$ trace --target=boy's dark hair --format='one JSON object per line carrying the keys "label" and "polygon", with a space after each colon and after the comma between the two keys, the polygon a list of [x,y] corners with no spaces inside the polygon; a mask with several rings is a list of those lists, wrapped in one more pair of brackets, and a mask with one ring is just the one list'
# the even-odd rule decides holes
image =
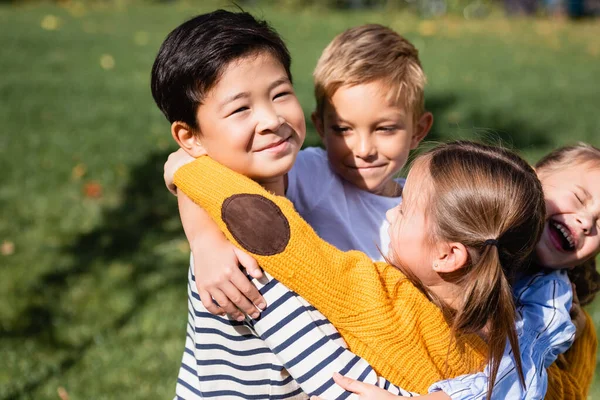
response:
{"label": "boy's dark hair", "polygon": [[197,129],[196,112],[208,91],[217,83],[225,69],[230,63],[243,57],[267,51],[282,64],[291,82],[292,79],[290,70],[291,58],[288,50],[282,39],[266,21],[257,20],[250,13],[218,10],[210,13],[199,15],[180,25],[167,36],[160,49],[153,65],[151,77],[151,89],[155,102],[170,122],[178,121],[185,122],[193,129]]}

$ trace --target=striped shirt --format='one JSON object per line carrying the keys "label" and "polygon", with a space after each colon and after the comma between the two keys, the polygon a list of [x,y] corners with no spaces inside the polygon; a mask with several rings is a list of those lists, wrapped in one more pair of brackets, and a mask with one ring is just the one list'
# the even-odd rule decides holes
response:
{"label": "striped shirt", "polygon": [[344,341],[330,322],[317,310],[296,294],[266,274],[267,280],[253,281],[269,305],[256,322],[248,318],[241,323],[224,316],[213,316],[203,306],[197,292],[192,266],[188,274],[188,324],[185,348],[176,388],[176,399],[222,398],[241,399],[307,399],[309,395],[320,395],[325,399],[358,398],[334,384],[332,378],[333,372],[339,372],[347,376],[386,388],[392,393],[412,396],[409,392],[400,390],[378,376],[367,362],[349,351]]}
{"label": "striped shirt", "polygon": [[[203,307],[196,291],[195,278],[190,267],[188,287],[190,311],[186,345],[176,390],[178,399],[210,398],[279,399],[304,399],[311,395],[318,395],[325,399],[351,398],[356,397],[334,384],[331,375],[335,372],[384,388],[392,393],[407,396],[413,395],[394,386],[376,375],[366,361],[348,351],[342,338],[325,317],[299,296],[274,279],[255,283],[269,305],[258,320],[234,321],[224,317],[211,315]],[[564,273],[556,271],[549,274],[538,274],[519,283],[515,289],[520,319],[517,324],[527,391],[520,386],[513,359],[508,346],[497,376],[492,398],[531,399],[542,398],[547,386],[545,370],[572,342],[574,334],[568,311],[570,307],[570,285]],[[483,399],[487,392],[487,368],[482,373],[464,376],[435,383],[429,391],[443,390],[454,399]]]}

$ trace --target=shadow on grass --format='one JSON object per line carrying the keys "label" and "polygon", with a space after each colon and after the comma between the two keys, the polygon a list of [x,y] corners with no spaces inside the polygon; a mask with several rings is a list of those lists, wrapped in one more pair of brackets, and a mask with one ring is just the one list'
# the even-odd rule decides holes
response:
{"label": "shadow on grass", "polygon": [[[41,301],[33,301],[31,306],[22,313],[18,326],[4,328],[0,333],[0,337],[21,339],[30,338],[45,348],[66,351],[66,355],[52,368],[48,368],[46,373],[26,382],[19,382],[17,387],[2,399],[16,399],[36,389],[52,376],[64,374],[80,360],[93,344],[94,335],[104,332],[117,331],[127,324],[144,306],[151,295],[157,291],[170,287],[185,288],[187,268],[172,268],[159,257],[152,256],[152,248],[174,240],[184,239],[174,198],[166,189],[162,181],[162,169],[169,152],[152,153],[144,162],[132,168],[129,182],[122,194],[123,200],[119,206],[104,210],[100,226],[92,231],[81,235],[61,251],[67,261],[55,270],[44,275],[30,291],[32,298],[42,293]],[[107,316],[97,324],[99,331],[93,330],[93,334],[83,334],[74,339],[70,338],[58,329],[68,330],[70,321],[83,326],[76,314],[86,312],[86,304],[77,307],[75,312],[65,310],[64,306],[69,300],[66,296],[73,287],[87,287],[81,282],[92,279],[102,280],[107,272],[106,267],[116,262],[132,266],[129,273],[118,282],[122,295],[132,300],[127,303],[131,305],[115,315]],[[97,306],[96,314],[102,314],[101,306]],[[146,278],[153,275],[151,284]]]}
{"label": "shadow on grass", "polygon": [[466,112],[458,113],[450,111],[459,103],[466,103],[466,101],[457,96],[451,95],[439,95],[427,98],[426,108],[434,114],[434,125],[426,140],[431,141],[441,141],[461,139],[468,139],[480,141],[491,144],[501,144],[510,148],[518,150],[542,148],[546,149],[552,145],[547,131],[541,127],[533,125],[531,120],[521,119],[515,116],[514,109],[493,109],[483,104],[479,107],[472,107]]}

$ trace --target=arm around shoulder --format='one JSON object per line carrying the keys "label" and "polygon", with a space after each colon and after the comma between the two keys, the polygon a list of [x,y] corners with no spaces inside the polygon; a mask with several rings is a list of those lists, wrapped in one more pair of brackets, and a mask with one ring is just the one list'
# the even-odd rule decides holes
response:
{"label": "arm around shoulder", "polygon": [[253,275],[263,275],[254,259],[232,245],[223,234],[207,212],[194,203],[184,193],[180,193],[178,197],[179,209],[183,227],[193,255],[195,281],[201,301],[206,309],[215,315],[227,313],[234,319],[243,320],[244,316],[240,310],[254,317],[258,317],[258,308],[265,308],[264,300],[256,288],[239,268],[240,263]]}
{"label": "arm around shoulder", "polygon": [[206,210],[229,239],[239,247],[251,253],[262,267],[287,286],[302,296],[330,319],[333,324],[341,328],[362,323],[367,319],[366,314],[384,305],[389,305],[389,297],[384,284],[379,278],[379,268],[365,255],[356,251],[342,252],[319,238],[309,225],[297,214],[291,202],[283,197],[270,194],[255,182],[224,167],[207,157],[203,157],[181,168],[174,177],[178,188]]}

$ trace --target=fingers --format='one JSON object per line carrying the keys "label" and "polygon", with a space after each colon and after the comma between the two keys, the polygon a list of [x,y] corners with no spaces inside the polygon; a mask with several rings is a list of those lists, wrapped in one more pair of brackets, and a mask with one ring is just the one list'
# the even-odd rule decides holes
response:
{"label": "fingers", "polygon": [[[247,314],[253,318],[258,318],[261,312],[254,305],[233,283],[229,283],[222,288],[223,292],[236,308]],[[244,276],[244,280],[251,286],[256,290],[256,289]]]}
{"label": "fingers", "polygon": [[[248,280],[241,270],[241,274],[236,274],[231,278],[231,282],[242,298],[242,302],[236,302],[230,295],[230,299],[243,311],[253,318],[258,318],[259,312],[265,309],[266,303],[258,290],[252,282]],[[234,291],[233,294],[238,295]],[[247,302],[248,308],[246,305]]]}
{"label": "fingers", "polygon": [[175,152],[171,153],[168,158],[164,165],[163,170],[163,178],[166,186],[170,192],[177,196],[177,189],[173,182],[175,173],[180,167],[194,160],[195,159],[188,154],[181,148]]}
{"label": "fingers", "polygon": [[252,277],[258,279],[262,277],[263,273],[260,267],[254,258],[250,255],[242,250],[235,247],[234,246],[233,250],[238,259],[239,263],[243,266]]}
{"label": "fingers", "polygon": [[225,311],[214,302],[212,297],[207,291],[203,290],[198,290],[199,295],[202,303],[207,310],[209,312],[214,315],[224,315]]}
{"label": "fingers", "polygon": [[174,183],[174,175],[175,171],[174,166],[177,162],[176,163],[175,159],[177,155],[177,151],[169,155],[168,158],[163,167],[163,178],[166,186],[169,191],[177,197],[177,189]]}
{"label": "fingers", "polygon": [[173,195],[177,196],[177,188],[174,183],[173,180],[173,175],[171,175],[170,171],[167,171],[167,165],[168,161],[166,162],[164,166],[164,172],[163,176],[164,182],[167,188]]}
{"label": "fingers", "polygon": [[[247,298],[260,310],[264,310],[266,306],[266,302],[254,285],[245,278],[238,281],[233,282],[244,295]],[[253,278],[258,279],[263,278],[263,272],[254,258],[242,250],[234,247],[233,251],[234,251],[239,263]],[[237,274],[235,278],[239,278]]]}
{"label": "fingers", "polygon": [[175,196],[177,196],[178,195],[177,188],[174,184],[169,185],[168,183],[167,185],[167,189]]}
{"label": "fingers", "polygon": [[229,299],[225,293],[219,289],[213,289],[212,296],[222,309],[234,319],[238,321],[244,321],[245,317],[236,307]]}
{"label": "fingers", "polygon": [[343,376],[337,372],[333,374],[333,378],[334,382],[344,389],[344,390],[352,392],[359,395],[363,395],[368,388],[368,386],[362,382]]}

